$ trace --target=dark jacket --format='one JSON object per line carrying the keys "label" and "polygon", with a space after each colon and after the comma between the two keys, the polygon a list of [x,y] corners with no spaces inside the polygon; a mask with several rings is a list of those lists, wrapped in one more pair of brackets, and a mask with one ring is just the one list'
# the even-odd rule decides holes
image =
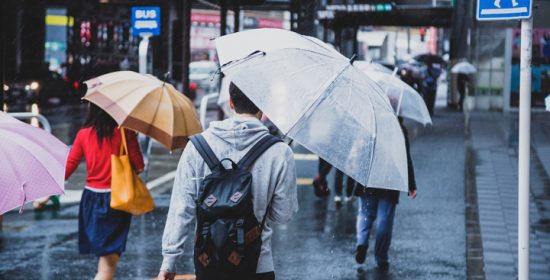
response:
{"label": "dark jacket", "polygon": [[[405,126],[401,124],[401,127],[404,135],[405,141],[407,158],[408,170],[408,187],[409,191],[417,190],[416,185],[413,163],[410,154],[410,147],[409,143],[408,132]],[[365,189],[363,188],[366,195],[373,195],[381,198],[384,197],[388,198],[398,203],[399,201],[399,191],[393,190],[370,188]]]}

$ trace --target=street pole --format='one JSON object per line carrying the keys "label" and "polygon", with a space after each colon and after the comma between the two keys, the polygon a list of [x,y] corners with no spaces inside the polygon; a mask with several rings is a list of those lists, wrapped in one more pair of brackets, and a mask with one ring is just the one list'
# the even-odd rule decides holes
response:
{"label": "street pole", "polygon": [[182,24],[182,50],[181,48],[182,55],[182,73],[181,71],[182,79],[182,92],[185,94],[189,94],[189,88],[190,84],[189,77],[189,65],[191,58],[191,50],[190,46],[191,32],[191,23],[192,5],[191,0],[183,0],[183,11],[181,16]]}
{"label": "street pole", "polygon": [[148,63],[147,59],[147,55],[149,43],[149,37],[152,35],[148,34],[139,35],[142,39],[139,44],[138,50],[139,58],[139,73],[143,74],[147,74],[147,67]]}
{"label": "street pole", "polygon": [[518,188],[518,280],[529,280],[529,202],[530,184],[529,180],[530,170],[530,127],[531,117],[530,113],[531,107],[531,69],[532,47],[532,18],[521,20],[521,48],[520,93],[519,126],[519,139]]}
{"label": "street pole", "polygon": [[407,32],[407,54],[410,55],[411,53],[411,32],[410,27],[408,27],[406,28]]}
{"label": "street pole", "polygon": [[[138,47],[138,52],[139,58],[138,62],[139,74],[147,74],[148,63],[147,56],[149,44],[149,38],[152,34],[144,33],[145,34],[140,34],[141,40]],[[150,147],[151,149],[150,141],[150,137],[144,134],[140,133],[138,136],[140,146],[141,146],[144,163],[144,174],[140,175],[143,180],[147,181],[148,177],[149,163]]]}
{"label": "street pole", "polygon": [[240,7],[237,1],[234,6],[234,33],[239,32],[240,30],[240,20],[241,12]]}
{"label": "street pole", "polygon": [[226,35],[227,27],[227,1],[225,0],[221,0],[220,3],[220,36],[222,36]]}

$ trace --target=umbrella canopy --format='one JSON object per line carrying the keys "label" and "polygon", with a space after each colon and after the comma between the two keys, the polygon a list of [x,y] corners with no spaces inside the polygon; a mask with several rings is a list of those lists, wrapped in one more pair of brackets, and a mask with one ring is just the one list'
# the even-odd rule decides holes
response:
{"label": "umbrella canopy", "polygon": [[19,121],[0,111],[0,156],[2,160],[0,164],[0,206],[0,215],[15,208],[24,206],[24,204],[45,196],[56,195],[64,193],[64,180],[66,160],[70,149],[59,140],[44,130],[40,129]]}
{"label": "umbrella canopy", "polygon": [[451,73],[464,74],[468,74],[466,75],[472,74],[477,72],[476,67],[468,62],[464,61],[456,64],[451,68]]}
{"label": "umbrella canopy", "polygon": [[392,107],[397,115],[416,121],[424,125],[431,124],[432,122],[429,112],[421,95],[413,88],[395,76],[386,72],[381,72],[376,64],[361,61],[357,61],[353,64],[376,82],[379,83],[390,100]]}
{"label": "umbrella canopy", "polygon": [[394,114],[388,99],[379,85],[352,65],[348,59],[319,40],[288,31],[276,29],[256,29],[219,37],[215,42],[223,72],[257,105],[282,132],[365,186],[406,191],[408,186],[406,153],[403,135],[397,119]]}
{"label": "umbrella canopy", "polygon": [[99,106],[113,117],[119,125],[145,134],[155,139],[170,150],[183,148],[187,142],[187,136],[201,132],[201,127],[192,101],[178,91],[171,85],[149,75],[145,75],[130,71],[119,71],[103,75],[85,82],[88,86],[88,91],[83,99],[87,100]]}
{"label": "umbrella canopy", "polygon": [[445,62],[445,60],[440,56],[432,54],[426,53],[427,54],[422,54],[414,56],[413,59],[419,62],[422,62],[428,64],[434,64],[432,63],[439,64],[444,64]]}

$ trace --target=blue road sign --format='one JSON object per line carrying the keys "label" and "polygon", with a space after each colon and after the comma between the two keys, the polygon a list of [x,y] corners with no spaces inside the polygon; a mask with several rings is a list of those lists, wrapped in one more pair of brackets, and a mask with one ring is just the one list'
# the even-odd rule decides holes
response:
{"label": "blue road sign", "polygon": [[160,35],[161,18],[160,17],[160,7],[132,7],[132,16],[131,20],[132,26],[132,35],[142,35],[146,34],[155,35]]}
{"label": "blue road sign", "polygon": [[518,19],[527,18],[531,17],[532,4],[532,0],[477,0],[477,19],[481,21],[486,20],[501,20]]}

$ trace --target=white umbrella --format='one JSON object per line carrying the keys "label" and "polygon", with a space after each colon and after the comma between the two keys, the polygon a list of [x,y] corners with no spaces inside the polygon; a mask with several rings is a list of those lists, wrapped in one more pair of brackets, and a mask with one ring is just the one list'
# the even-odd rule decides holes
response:
{"label": "white umbrella", "polygon": [[462,74],[472,74],[477,72],[476,67],[469,63],[469,62],[464,61],[456,64],[451,68],[451,73]]}
{"label": "white umbrella", "polygon": [[357,61],[353,64],[372,79],[380,84],[384,91],[388,96],[395,113],[400,116],[416,121],[424,125],[431,124],[432,122],[429,112],[421,95],[414,89],[400,79],[391,74],[391,72],[382,72],[379,68],[385,66],[377,66],[377,64],[361,61]]}
{"label": "white umbrella", "polygon": [[370,187],[408,191],[407,161],[403,135],[397,119],[381,87],[358,69],[352,66],[349,60],[319,40],[288,31],[276,29],[256,29],[224,36],[216,39],[216,46],[223,73],[227,76],[257,105],[282,132],[365,186]]}
{"label": "white umbrella", "polygon": [[550,111],[550,95],[548,95],[545,99],[546,110],[549,111]]}

